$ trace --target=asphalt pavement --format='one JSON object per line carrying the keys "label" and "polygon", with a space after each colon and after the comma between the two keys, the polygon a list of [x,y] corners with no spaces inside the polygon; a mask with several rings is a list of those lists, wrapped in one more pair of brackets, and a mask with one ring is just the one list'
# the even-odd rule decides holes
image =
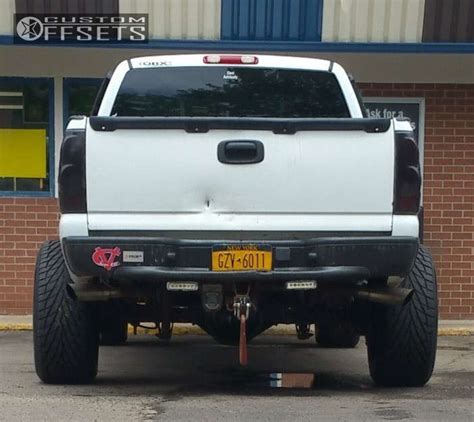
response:
{"label": "asphalt pavement", "polygon": [[58,386],[42,384],[35,375],[32,353],[32,332],[4,331],[0,334],[0,421],[65,421],[192,420],[273,421],[348,421],[367,420],[474,421],[474,336],[440,337],[435,373],[429,384],[422,388],[378,388],[373,385],[368,373],[365,344],[361,341],[357,348],[350,350],[317,348],[313,339],[301,341],[289,336],[259,336],[249,348],[249,368],[241,369],[237,363],[237,350],[232,347],[219,345],[205,335],[175,336],[170,344],[163,344],[151,335],[132,336],[126,347],[101,347],[100,354],[99,374],[95,385]]}

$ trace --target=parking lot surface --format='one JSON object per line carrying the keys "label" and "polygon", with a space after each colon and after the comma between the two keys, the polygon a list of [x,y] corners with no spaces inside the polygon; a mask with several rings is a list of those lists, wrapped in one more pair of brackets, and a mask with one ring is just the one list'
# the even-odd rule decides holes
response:
{"label": "parking lot surface", "polygon": [[[355,350],[325,349],[314,347],[314,339],[299,341],[292,337],[261,336],[252,343],[249,350],[249,368],[238,368],[236,348],[218,345],[206,335],[175,336],[170,344],[162,344],[155,337],[145,335],[132,337],[125,347],[101,347],[98,379],[94,385],[57,386],[42,384],[35,375],[32,353],[32,332],[0,332],[0,421],[48,420],[74,421],[79,420],[150,420],[231,420],[240,421],[335,420],[339,421],[374,420],[474,421],[474,337],[440,337],[437,363],[434,376],[425,388],[378,388],[373,385],[368,373],[365,345],[362,340]],[[307,374],[303,378],[314,381],[310,388],[279,388],[271,387],[286,383],[274,381],[286,377],[280,373],[294,373]]]}

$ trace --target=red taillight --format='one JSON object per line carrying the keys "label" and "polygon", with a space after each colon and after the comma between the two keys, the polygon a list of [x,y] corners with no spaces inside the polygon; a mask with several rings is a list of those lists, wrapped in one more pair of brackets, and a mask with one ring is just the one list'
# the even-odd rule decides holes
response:
{"label": "red taillight", "polygon": [[203,57],[203,62],[207,64],[258,64],[258,57],[254,56],[246,55],[208,55]]}
{"label": "red taillight", "polygon": [[419,161],[419,154],[418,147],[411,134],[402,133],[396,133],[395,146],[395,155],[396,159],[395,174],[394,214],[418,214],[420,203],[421,179],[421,175]]}
{"label": "red taillight", "polygon": [[61,147],[58,182],[59,194],[59,201],[61,213],[87,213],[85,167],[85,131],[81,131],[73,132],[67,131]]}

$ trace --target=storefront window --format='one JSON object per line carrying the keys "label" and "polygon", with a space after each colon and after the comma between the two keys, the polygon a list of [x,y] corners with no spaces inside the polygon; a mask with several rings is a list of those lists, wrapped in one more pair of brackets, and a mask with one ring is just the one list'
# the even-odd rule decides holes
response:
{"label": "storefront window", "polygon": [[65,78],[63,87],[64,95],[64,123],[66,124],[70,117],[76,115],[90,115],[94,102],[96,96],[100,86],[102,79],[88,78]]}
{"label": "storefront window", "polygon": [[53,137],[53,85],[52,81],[44,78],[18,78],[0,77],[0,194],[16,194],[42,192],[47,193],[51,192]]}

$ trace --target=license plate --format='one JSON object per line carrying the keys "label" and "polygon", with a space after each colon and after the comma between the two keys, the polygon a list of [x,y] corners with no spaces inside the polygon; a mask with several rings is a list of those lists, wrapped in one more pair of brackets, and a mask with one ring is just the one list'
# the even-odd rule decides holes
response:
{"label": "license plate", "polygon": [[224,272],[227,271],[272,271],[272,255],[271,246],[267,245],[219,245],[212,248],[212,271]]}

